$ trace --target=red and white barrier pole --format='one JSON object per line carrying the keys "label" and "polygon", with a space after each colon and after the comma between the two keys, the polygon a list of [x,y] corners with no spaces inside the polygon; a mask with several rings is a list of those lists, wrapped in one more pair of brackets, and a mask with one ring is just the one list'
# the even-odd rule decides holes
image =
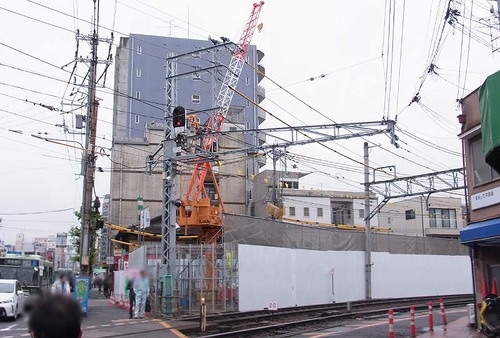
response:
{"label": "red and white barrier pole", "polygon": [[433,323],[434,325],[433,318],[433,304],[434,303],[430,302],[428,304],[429,325],[429,330],[432,331],[433,331]]}
{"label": "red and white barrier pole", "polygon": [[440,307],[440,309],[443,325],[447,326],[447,321],[445,311],[443,299],[441,299],[443,298],[439,299]]}
{"label": "red and white barrier pole", "polygon": [[415,318],[415,306],[410,306],[410,323],[411,325],[410,330],[411,328],[410,336],[412,337],[416,337],[416,333]]}
{"label": "red and white barrier pole", "polygon": [[395,338],[394,327],[394,316],[393,309],[389,309],[389,338]]}

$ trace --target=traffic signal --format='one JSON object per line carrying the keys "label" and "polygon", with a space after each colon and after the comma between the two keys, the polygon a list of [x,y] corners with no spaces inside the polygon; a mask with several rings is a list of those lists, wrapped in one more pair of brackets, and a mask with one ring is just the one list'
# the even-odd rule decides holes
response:
{"label": "traffic signal", "polygon": [[103,229],[104,225],[104,220],[97,220],[96,223],[96,229]]}
{"label": "traffic signal", "polygon": [[173,126],[174,128],[181,127],[185,127],[186,123],[186,115],[185,108],[181,106],[178,106],[174,108],[173,113]]}

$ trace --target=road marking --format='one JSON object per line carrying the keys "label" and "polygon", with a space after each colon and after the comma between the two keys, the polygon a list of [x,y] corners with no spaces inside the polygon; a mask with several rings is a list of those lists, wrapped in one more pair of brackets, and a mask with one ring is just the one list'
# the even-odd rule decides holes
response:
{"label": "road marking", "polygon": [[[336,336],[336,335],[348,332],[355,331],[367,328],[384,325],[388,325],[387,324],[386,320],[382,322],[373,323],[371,324],[361,325],[352,329],[348,331],[338,332],[329,332],[312,336],[310,337],[313,338],[319,338],[331,336]],[[445,312],[448,314],[468,312],[466,311],[468,310],[457,310],[453,311],[449,311]],[[410,317],[407,318],[402,318],[394,319],[394,322],[410,321]],[[423,318],[428,317],[428,314],[424,314],[420,315],[414,317],[416,318]]]}
{"label": "road marking", "polygon": [[163,321],[160,321],[160,325],[161,325],[166,328],[169,329],[171,329],[171,324],[170,326],[167,322]]}
{"label": "road marking", "polygon": [[11,325],[3,329],[0,329],[0,331],[8,331],[12,329],[13,328],[19,324],[14,324],[12,325]]}
{"label": "road marking", "polygon": [[171,329],[170,332],[171,332],[177,336],[177,337],[182,338],[187,338],[189,337],[183,334],[179,331],[176,329]]}
{"label": "road marking", "polygon": [[101,325],[101,327],[108,327],[112,325],[110,324],[105,324]]}
{"label": "road marking", "polygon": [[96,328],[96,326],[90,326],[86,327],[86,329],[89,329]]}

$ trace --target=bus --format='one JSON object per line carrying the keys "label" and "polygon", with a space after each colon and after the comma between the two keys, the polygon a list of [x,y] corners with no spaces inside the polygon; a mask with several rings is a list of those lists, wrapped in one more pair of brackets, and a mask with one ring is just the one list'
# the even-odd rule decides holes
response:
{"label": "bus", "polygon": [[0,257],[0,279],[15,279],[19,281],[24,289],[31,292],[49,288],[53,281],[53,263],[38,255],[26,255],[14,253],[7,253]]}

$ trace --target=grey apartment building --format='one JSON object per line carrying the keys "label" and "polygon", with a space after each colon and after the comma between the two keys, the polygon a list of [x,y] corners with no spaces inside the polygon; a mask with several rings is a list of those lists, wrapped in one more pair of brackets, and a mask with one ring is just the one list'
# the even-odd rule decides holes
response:
{"label": "grey apartment building", "polygon": [[[203,124],[215,107],[215,102],[231,56],[230,51],[226,46],[220,46],[202,54],[195,51],[214,45],[211,41],[147,35],[132,34],[121,39],[115,58],[115,85],[113,126],[113,139],[110,218],[111,223],[129,226],[137,223],[137,195],[143,196],[145,206],[150,206],[152,218],[161,214],[161,164],[156,169],[152,175],[146,175],[143,169],[133,169],[145,164],[146,155],[150,152],[161,142],[166,103],[166,57],[188,53],[188,56],[178,60],[175,65],[176,74],[190,73],[175,79],[175,105],[183,105],[189,113],[195,111]],[[265,163],[265,157],[254,154],[243,154],[244,158],[241,163],[224,164],[219,170],[219,183],[227,211],[248,214],[252,208],[252,196],[253,184],[251,179]],[[257,128],[265,119],[265,112],[254,105],[248,100],[235,93],[224,128],[228,130],[237,128],[252,129]],[[258,84],[264,77],[250,66],[245,65],[236,88],[252,101],[259,103],[265,98],[265,89]],[[246,134],[233,141],[225,140],[221,141],[221,146],[242,148],[250,145],[255,146],[265,143],[265,134]],[[254,46],[250,46],[247,61],[264,74],[265,70],[259,63],[265,55]],[[181,175],[181,187],[188,178]],[[213,68],[207,72],[204,68]],[[185,171],[184,176],[190,175]]]}

